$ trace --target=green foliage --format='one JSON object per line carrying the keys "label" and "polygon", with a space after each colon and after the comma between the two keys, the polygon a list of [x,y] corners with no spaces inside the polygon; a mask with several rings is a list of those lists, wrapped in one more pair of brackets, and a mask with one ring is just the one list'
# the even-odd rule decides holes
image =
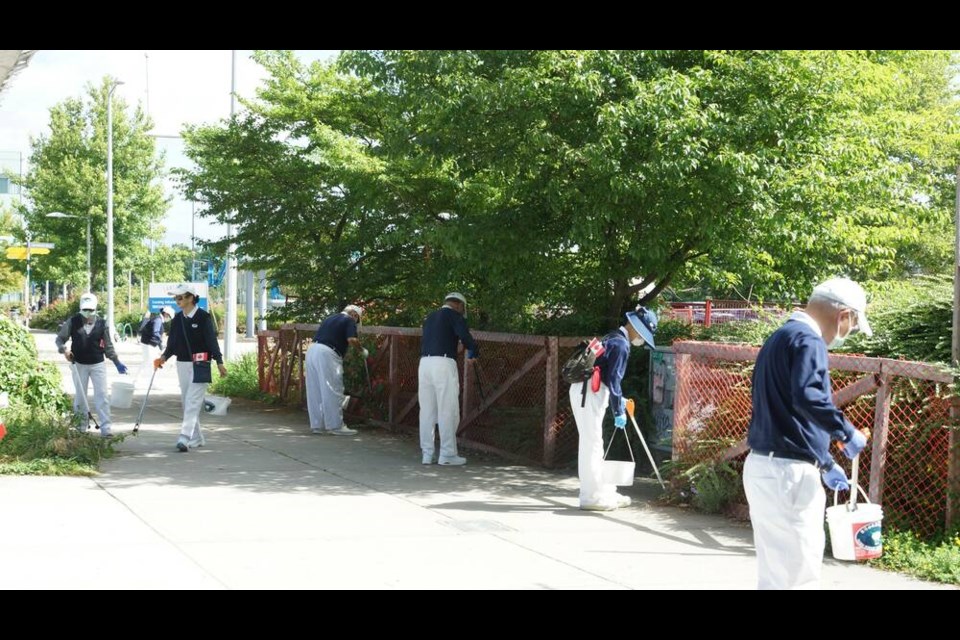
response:
{"label": "green foliage", "polygon": [[[107,150],[106,109],[110,79],[106,77],[98,87],[89,86],[85,97],[67,99],[50,109],[50,133],[33,140],[28,172],[21,182],[30,199],[19,208],[35,238],[55,243],[57,249],[33,262],[34,278],[66,282],[85,287],[87,278],[87,220],[91,222],[93,282],[96,289],[106,282],[103,267],[106,263],[106,160]],[[156,153],[154,139],[147,134],[153,124],[140,108],[131,110],[115,92],[113,101],[114,255],[118,275],[131,268],[140,273],[146,272],[148,252],[143,240],[162,236],[162,229],[152,221],[162,219],[167,207],[162,188],[162,156]],[[57,210],[78,218],[47,218],[47,214]]]}
{"label": "green foliage", "polygon": [[[4,259],[0,259],[0,294],[5,293],[22,291],[24,286],[24,281],[23,276],[16,272],[11,262]],[[17,227],[11,212],[6,207],[0,210],[0,236],[11,236]],[[0,241],[0,255],[5,256],[5,252],[6,248],[10,243],[4,241]]]}
{"label": "green foliage", "polygon": [[953,298],[953,283],[951,277],[935,277],[921,277],[906,281],[882,283],[875,287],[874,295],[868,308],[868,314],[874,333],[872,339],[862,335],[854,335],[843,350],[875,356],[933,362],[949,363],[951,358]]}
{"label": "green foliage", "polygon": [[232,362],[227,362],[228,377],[221,377],[217,376],[210,388],[211,393],[232,397],[239,397],[272,403],[277,399],[273,396],[260,391],[259,386],[257,355],[253,353],[247,353]]}
{"label": "green foliage", "polygon": [[42,329],[50,331],[58,331],[63,322],[73,315],[79,312],[79,296],[67,301],[59,300],[46,306],[31,317],[31,325],[33,328]]}
{"label": "green foliage", "polygon": [[707,513],[719,513],[725,507],[735,501],[745,502],[741,477],[735,468],[728,462],[710,460],[699,463],[686,470],[683,475],[689,482],[691,501],[696,508]]}
{"label": "green foliage", "polygon": [[20,473],[88,475],[93,473],[101,460],[114,455],[113,446],[123,440],[123,436],[105,439],[93,434],[82,434],[76,430],[73,416],[59,413],[50,410],[27,407],[16,407],[4,412],[8,435],[0,441],[0,473]]}
{"label": "green foliage", "polygon": [[594,333],[617,324],[623,311],[676,283],[785,299],[804,297],[825,274],[846,273],[861,280],[941,268],[947,256],[958,118],[951,84],[951,52],[911,51],[381,50],[344,52],[336,64],[303,66],[287,51],[256,54],[270,76],[245,113],[221,125],[187,130],[187,152],[198,168],[178,172],[187,196],[207,203],[204,213],[239,230],[235,240],[253,269],[267,268],[298,299],[286,312],[313,321],[349,302],[367,303],[370,322],[417,326],[446,290],[461,290],[469,297],[473,327],[536,331],[538,309],[564,310],[538,319],[553,332]]}
{"label": "green foliage", "polygon": [[960,534],[944,536],[934,541],[926,541],[910,531],[884,530],[883,535],[883,555],[878,559],[871,561],[871,565],[884,569],[910,574],[922,579],[937,581],[949,584],[960,585]]}

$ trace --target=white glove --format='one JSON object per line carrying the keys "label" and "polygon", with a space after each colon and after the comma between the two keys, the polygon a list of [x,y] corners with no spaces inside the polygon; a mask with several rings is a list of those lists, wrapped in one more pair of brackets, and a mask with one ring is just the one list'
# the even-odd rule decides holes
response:
{"label": "white glove", "polygon": [[365,348],[362,348],[362,355],[364,359],[367,359],[369,356],[369,350]]}

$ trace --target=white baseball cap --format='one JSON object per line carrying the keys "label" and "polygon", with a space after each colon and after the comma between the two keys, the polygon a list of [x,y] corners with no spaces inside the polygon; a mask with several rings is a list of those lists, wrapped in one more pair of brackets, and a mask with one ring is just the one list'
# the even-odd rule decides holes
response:
{"label": "white baseball cap", "polygon": [[179,285],[172,290],[168,292],[168,295],[172,295],[174,296],[178,295],[191,294],[196,296],[200,295],[192,283],[184,283]]}
{"label": "white baseball cap", "polygon": [[168,305],[161,308],[160,312],[164,315],[171,318],[177,313],[172,307]]}
{"label": "white baseball cap", "polygon": [[346,306],[343,310],[343,313],[355,313],[358,317],[362,317],[363,312],[362,308],[356,305],[351,304]]}
{"label": "white baseball cap", "polygon": [[79,306],[80,310],[88,310],[95,311],[98,304],[98,300],[97,296],[91,293],[86,293],[81,296]]}
{"label": "white baseball cap", "polygon": [[814,287],[810,299],[823,299],[832,301],[854,310],[857,314],[858,330],[869,336],[873,335],[865,312],[867,304],[865,291],[859,284],[847,278],[832,278]]}

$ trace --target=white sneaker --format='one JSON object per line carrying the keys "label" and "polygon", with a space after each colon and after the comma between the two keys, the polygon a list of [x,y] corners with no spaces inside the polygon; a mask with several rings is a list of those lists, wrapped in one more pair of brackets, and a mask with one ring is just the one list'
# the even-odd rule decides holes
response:
{"label": "white sneaker", "polygon": [[344,426],[339,429],[327,431],[334,435],[340,435],[344,436],[349,435],[355,435],[359,432]]}
{"label": "white sneaker", "polygon": [[422,456],[422,464],[425,465],[429,465],[433,464],[433,454],[423,453]]}
{"label": "white sneaker", "polygon": [[455,466],[460,466],[465,465],[467,461],[466,458],[459,456],[451,456],[447,457],[441,456],[438,460],[438,465]]}
{"label": "white sneaker", "polygon": [[617,493],[616,497],[617,503],[617,507],[621,508],[630,506],[632,499],[628,496]]}
{"label": "white sneaker", "polygon": [[187,444],[189,448],[194,448],[203,447],[205,444],[205,437],[201,434],[198,438],[194,439],[190,439]]}
{"label": "white sneaker", "polygon": [[618,504],[609,502],[597,502],[599,503],[582,504],[579,506],[580,510],[593,511],[613,511],[618,509]]}

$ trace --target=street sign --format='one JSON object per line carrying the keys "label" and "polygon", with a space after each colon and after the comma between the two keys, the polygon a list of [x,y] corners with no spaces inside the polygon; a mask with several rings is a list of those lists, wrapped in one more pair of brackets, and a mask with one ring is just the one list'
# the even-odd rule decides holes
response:
{"label": "street sign", "polygon": [[[8,247],[6,250],[6,258],[10,260],[26,260],[27,256],[27,247],[16,246],[18,247]],[[30,252],[30,257],[50,254],[50,248],[54,248],[52,244],[48,244],[47,246],[31,245]]]}

